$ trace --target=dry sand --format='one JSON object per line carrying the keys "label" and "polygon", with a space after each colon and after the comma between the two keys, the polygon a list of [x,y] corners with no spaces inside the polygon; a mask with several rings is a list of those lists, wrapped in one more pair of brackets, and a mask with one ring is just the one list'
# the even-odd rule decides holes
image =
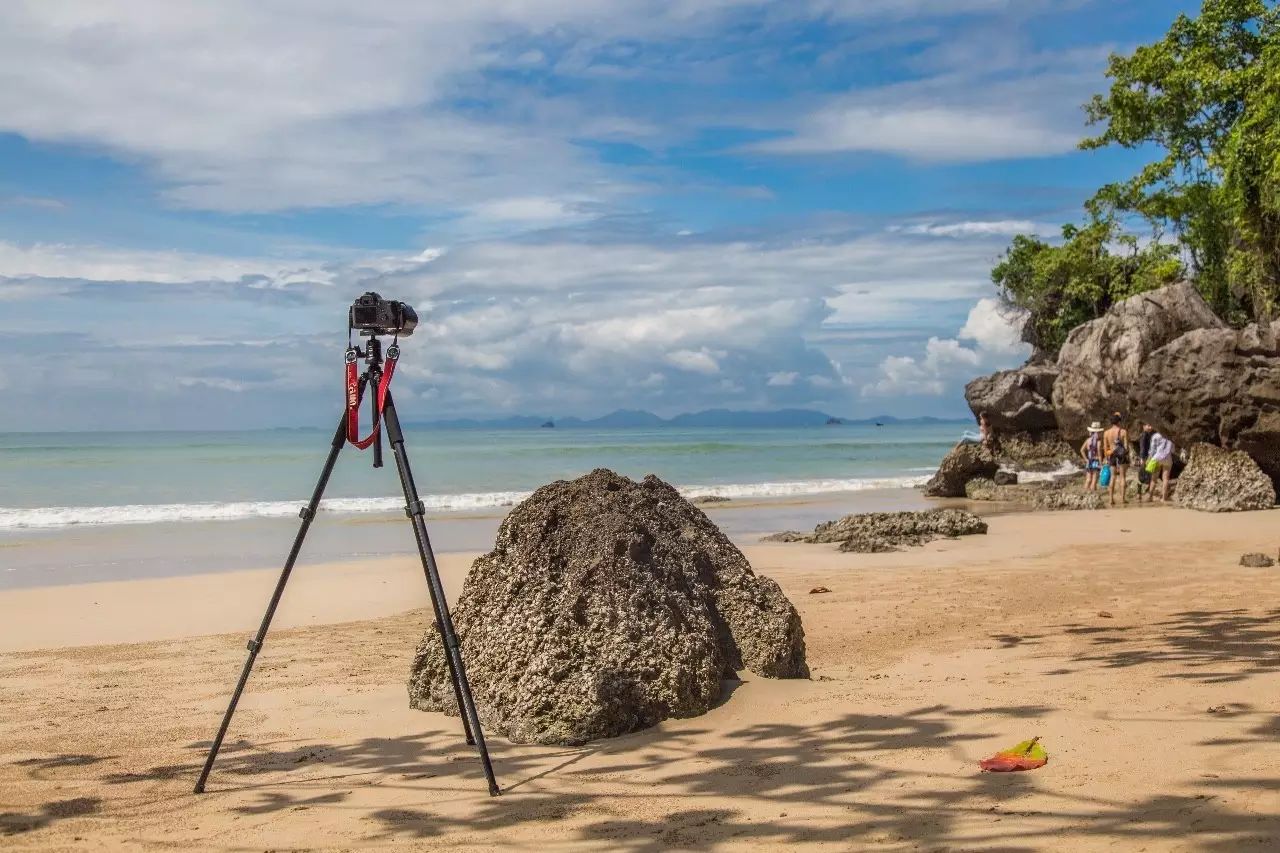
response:
{"label": "dry sand", "polygon": [[[469,849],[718,849],[744,846],[906,850],[1277,850],[1280,838],[1280,570],[1238,567],[1242,551],[1276,552],[1278,512],[1220,516],[1148,507],[1106,512],[1011,515],[992,518],[990,534],[887,555],[844,555],[823,546],[769,545],[749,549],[756,570],[776,578],[803,613],[814,681],[778,682],[747,676],[715,711],[642,733],[577,748],[525,747],[490,741],[504,796],[490,799],[456,719],[408,710],[403,684],[424,611],[400,612],[426,600],[419,569],[411,559],[298,569],[205,796],[190,789],[276,575],[262,571],[0,593],[0,848],[13,849],[346,850],[385,847]],[[977,760],[1036,734],[1051,754],[1046,768],[1022,774],[980,774]],[[446,563],[454,591],[466,560]]]}

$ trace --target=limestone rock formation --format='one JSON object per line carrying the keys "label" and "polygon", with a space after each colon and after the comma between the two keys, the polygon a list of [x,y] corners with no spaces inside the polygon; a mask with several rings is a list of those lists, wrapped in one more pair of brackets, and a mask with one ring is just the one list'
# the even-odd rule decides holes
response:
{"label": "limestone rock formation", "polygon": [[1188,464],[1178,479],[1175,503],[1197,510],[1219,512],[1269,509],[1276,504],[1276,491],[1271,481],[1248,455],[1241,451],[1228,451],[1211,444],[1201,443],[1192,446]]}
{"label": "limestone rock formation", "polygon": [[1059,432],[1069,442],[1081,442],[1091,421],[1104,419],[1110,412],[1121,411],[1140,418],[1149,416],[1135,397],[1155,375],[1152,354],[1189,332],[1197,330],[1230,331],[1205,302],[1192,283],[1184,282],[1135,295],[1113,305],[1106,315],[1078,326],[1069,334],[1058,355],[1058,376],[1053,386],[1052,401]]}
{"label": "limestone rock formation", "polygon": [[1280,321],[1274,322],[1269,337],[1261,334],[1256,324],[1242,329],[1205,329],[1190,332],[1153,353],[1148,361],[1146,382],[1134,395],[1144,411],[1150,411],[1174,442],[1183,447],[1202,441],[1246,452],[1280,488],[1280,352],[1272,343],[1280,337]]}
{"label": "limestone rock formation", "polygon": [[1072,447],[1060,438],[1052,402],[1053,389],[1058,375],[1056,363],[1033,360],[1019,369],[1003,371],[971,381],[965,388],[966,400],[975,417],[985,411],[996,437],[993,450],[999,462],[1013,465],[1022,470],[1051,470],[1060,466],[1063,461],[1075,457]]}
{"label": "limestone rock formation", "polygon": [[937,471],[924,487],[924,494],[933,497],[963,497],[965,493],[965,483],[975,477],[993,478],[998,470],[998,465],[993,455],[986,448],[974,443],[963,443],[955,446],[944,458]]}
{"label": "limestone rock formation", "polygon": [[968,511],[956,509],[934,509],[921,511],[885,512],[852,514],[837,520],[821,523],[809,534],[791,531],[767,537],[771,541],[826,543],[838,543],[841,551],[868,553],[897,551],[901,545],[920,545],[936,539],[987,533],[988,526],[982,519]]}
{"label": "limestone rock formation", "polygon": [[986,411],[990,423],[999,435],[1024,433],[1034,435],[1057,430],[1057,425],[1052,400],[1053,390],[1058,374],[1058,366],[1048,363],[1026,364],[1020,369],[1002,371],[972,380],[965,387],[965,399],[975,416]]}
{"label": "limestone rock formation", "polygon": [[[494,549],[474,562],[453,615],[481,720],[490,731],[520,743],[575,744],[634,731],[671,717],[688,717],[706,712],[721,696],[721,680],[744,668],[764,677],[808,677],[803,631],[798,614],[774,581],[755,575],[743,554],[698,510],[669,485],[651,475],[639,483],[601,468],[576,480],[550,483],[516,506],[500,526]],[[411,707],[458,714],[439,636],[430,628],[418,648],[408,683]]]}

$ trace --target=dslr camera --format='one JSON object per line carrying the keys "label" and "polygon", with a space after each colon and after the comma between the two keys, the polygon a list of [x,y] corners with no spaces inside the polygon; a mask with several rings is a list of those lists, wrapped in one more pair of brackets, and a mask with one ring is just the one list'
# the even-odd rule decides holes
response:
{"label": "dslr camera", "polygon": [[378,293],[370,291],[357,298],[349,309],[349,326],[370,335],[386,334],[408,336],[412,334],[418,323],[418,317],[413,308],[404,302],[383,299]]}

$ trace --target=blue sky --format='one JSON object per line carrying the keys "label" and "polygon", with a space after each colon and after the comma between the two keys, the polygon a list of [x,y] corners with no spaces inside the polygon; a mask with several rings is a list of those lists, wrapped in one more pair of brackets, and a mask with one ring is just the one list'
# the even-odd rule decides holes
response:
{"label": "blue sky", "polygon": [[628,406],[669,414],[701,408],[811,406],[846,415],[963,415],[962,386],[973,375],[1018,363],[1026,354],[995,302],[987,271],[1015,232],[1053,233],[1099,184],[1134,172],[1142,152],[1073,150],[1085,128],[1080,104],[1103,87],[1106,55],[1157,38],[1189,3],[1073,0],[723,0],[418,3],[406,1],[46,2],[0,6],[0,337],[11,357],[0,375],[0,429],[178,428],[326,424],[338,413],[346,304],[367,288],[414,303],[425,319],[396,375],[400,405],[412,419],[514,413],[593,415]]}

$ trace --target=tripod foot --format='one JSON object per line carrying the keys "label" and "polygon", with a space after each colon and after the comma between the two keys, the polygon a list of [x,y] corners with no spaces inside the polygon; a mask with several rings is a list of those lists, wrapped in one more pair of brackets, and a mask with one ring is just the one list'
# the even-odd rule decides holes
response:
{"label": "tripod foot", "polygon": [[205,787],[203,782],[196,784],[194,791],[195,794],[201,794],[205,792]]}
{"label": "tripod foot", "polygon": [[495,782],[491,782],[489,786],[489,793],[491,797],[495,797],[500,796],[501,790]]}

